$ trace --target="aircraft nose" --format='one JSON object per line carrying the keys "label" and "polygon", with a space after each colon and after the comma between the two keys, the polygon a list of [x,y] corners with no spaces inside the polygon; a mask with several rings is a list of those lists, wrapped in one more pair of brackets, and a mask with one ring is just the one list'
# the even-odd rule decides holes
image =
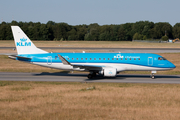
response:
{"label": "aircraft nose", "polygon": [[169,63],[169,67],[173,69],[177,67],[172,63]]}

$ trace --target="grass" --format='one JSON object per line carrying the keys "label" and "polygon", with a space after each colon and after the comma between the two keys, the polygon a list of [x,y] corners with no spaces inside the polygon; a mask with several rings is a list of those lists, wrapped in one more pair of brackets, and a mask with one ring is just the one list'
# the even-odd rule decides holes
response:
{"label": "grass", "polygon": [[[52,119],[75,120],[87,119],[88,120],[120,119],[127,120],[131,119],[134,120],[150,120],[154,119],[159,120],[163,119],[166,120],[175,120],[180,119],[180,94],[178,94],[180,91],[180,85],[174,84],[140,84],[118,83],[87,83],[55,82],[13,82],[12,81],[10,85],[9,82],[1,81],[0,84],[6,84],[6,86],[0,86],[0,118],[8,120],[15,119],[40,119],[47,120]],[[92,88],[91,90],[87,90],[87,88]]]}
{"label": "grass", "polygon": [[[34,44],[38,47],[89,47],[94,48],[92,47],[105,48],[180,48],[180,44],[178,43],[145,43],[139,42],[123,41],[33,41]],[[12,40],[0,40],[0,47],[15,47],[14,41]]]}
{"label": "grass", "polygon": [[26,90],[30,90],[30,87],[15,87],[10,89],[13,91],[21,91]]}
{"label": "grass", "polygon": [[[82,51],[84,51],[88,53],[89,52],[109,52],[109,50],[97,50],[93,49],[95,50],[91,50],[83,49],[85,50],[71,49],[45,49],[45,51],[50,52],[54,52],[52,53],[59,52],[65,52],[74,53],[72,52],[78,53],[78,52],[82,53]],[[12,49],[0,49],[0,53],[7,54],[17,54],[17,51]]]}

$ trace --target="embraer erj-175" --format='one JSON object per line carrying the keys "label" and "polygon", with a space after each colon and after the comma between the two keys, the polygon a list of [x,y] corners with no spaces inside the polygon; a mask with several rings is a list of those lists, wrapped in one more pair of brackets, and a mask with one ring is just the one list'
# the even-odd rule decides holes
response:
{"label": "embraer erj-175", "polygon": [[17,55],[10,55],[9,58],[29,63],[46,67],[64,70],[73,71],[87,71],[91,73],[86,77],[90,78],[94,78],[97,74],[102,75],[106,77],[116,77],[117,74],[122,71],[151,71],[151,78],[154,78],[154,73],[156,73],[156,71],[169,70],[174,69],[176,66],[161,56],[156,54],[142,53],[49,53],[36,47],[33,43],[26,35],[21,29],[19,26],[11,26],[15,43],[17,51]]}

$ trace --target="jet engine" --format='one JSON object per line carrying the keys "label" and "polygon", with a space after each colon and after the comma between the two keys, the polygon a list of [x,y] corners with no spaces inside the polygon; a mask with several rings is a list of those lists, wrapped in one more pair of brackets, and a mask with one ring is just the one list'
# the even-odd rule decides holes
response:
{"label": "jet engine", "polygon": [[115,68],[106,68],[104,69],[102,70],[104,71],[100,71],[99,74],[102,74],[106,77],[115,77],[117,74],[117,69]]}

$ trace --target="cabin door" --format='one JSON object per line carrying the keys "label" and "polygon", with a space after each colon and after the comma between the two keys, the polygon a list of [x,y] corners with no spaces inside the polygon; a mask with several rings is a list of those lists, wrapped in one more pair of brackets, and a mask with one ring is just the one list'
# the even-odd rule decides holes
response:
{"label": "cabin door", "polygon": [[53,57],[49,56],[47,58],[47,64],[50,65],[52,64],[52,58]]}
{"label": "cabin door", "polygon": [[151,66],[153,65],[153,57],[148,57],[148,65]]}

